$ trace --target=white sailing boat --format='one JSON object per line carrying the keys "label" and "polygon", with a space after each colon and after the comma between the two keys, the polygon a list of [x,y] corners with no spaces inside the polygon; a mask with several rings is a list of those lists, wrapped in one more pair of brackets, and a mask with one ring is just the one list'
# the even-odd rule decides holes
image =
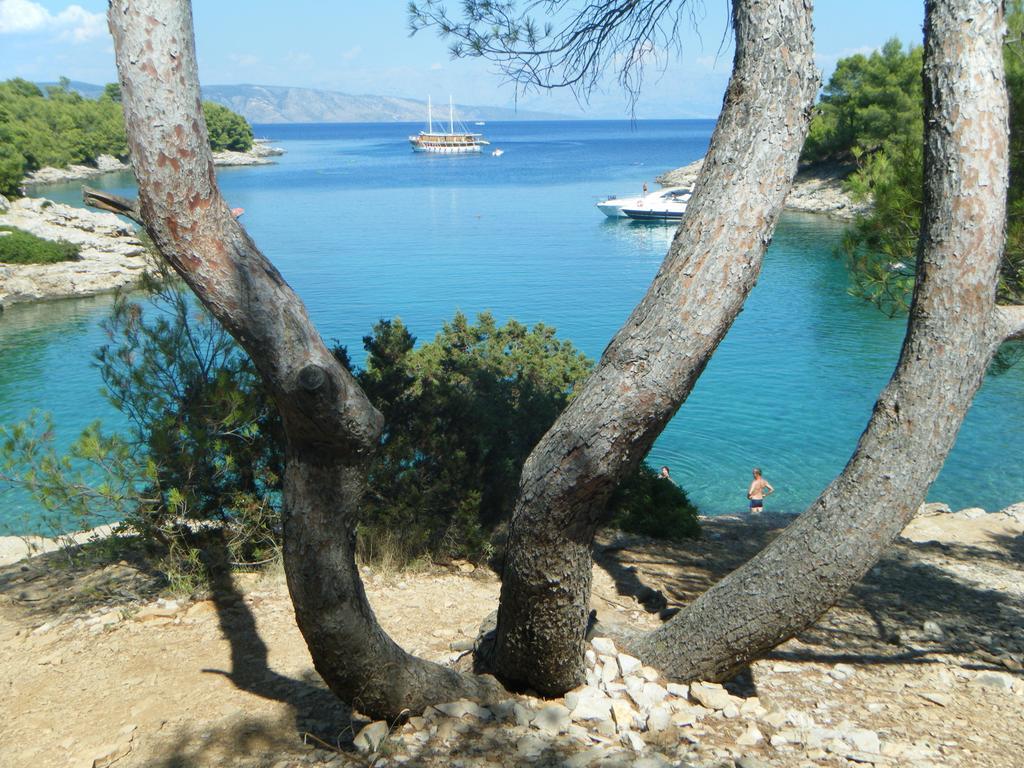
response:
{"label": "white sailing boat", "polygon": [[489,144],[480,133],[474,133],[463,130],[456,133],[452,100],[449,98],[449,132],[435,132],[433,126],[431,99],[428,95],[428,128],[426,132],[421,131],[418,135],[409,137],[413,151],[446,154],[480,153],[483,147]]}

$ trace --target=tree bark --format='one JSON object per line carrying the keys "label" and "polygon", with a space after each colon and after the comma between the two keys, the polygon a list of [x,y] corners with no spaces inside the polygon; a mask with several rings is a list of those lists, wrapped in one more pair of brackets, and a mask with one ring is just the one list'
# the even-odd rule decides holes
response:
{"label": "tree bark", "polygon": [[677,679],[722,679],[814,622],[864,575],[912,518],[945,459],[994,352],[1005,337],[1019,331],[1021,315],[995,307],[995,290],[1004,237],[1008,147],[1007,103],[1003,77],[1001,4],[985,0],[934,0],[927,3],[925,57],[925,205],[914,292],[907,333],[893,378],[879,397],[869,423],[847,467],[806,512],[761,553],[713,587],[664,626],[629,645],[640,657]]}
{"label": "tree bark", "polygon": [[337,696],[374,716],[391,718],[441,699],[493,697],[498,689],[495,682],[460,674],[405,654],[380,628],[364,593],[354,560],[355,513],[362,492],[365,460],[376,448],[383,421],[349,373],[336,361],[313,326],[302,302],[235,220],[218,190],[199,91],[190,4],[185,0],[111,0],[108,17],[114,41],[132,164],[139,186],[138,211],[157,248],[211,312],[247,351],[273,395],[286,432],[286,468],[284,481],[285,567],[299,626],[309,646],[316,668]]}
{"label": "tree bark", "polygon": [[810,0],[735,0],[733,13],[736,47],[733,72],[709,151],[684,219],[663,264],[647,294],[606,349],[598,367],[527,460],[510,529],[493,659],[487,660],[505,682],[557,696],[583,680],[583,641],[589,600],[593,534],[604,516],[607,499],[623,476],[635,468],[687,395],[734,319],[757,278],[763,256],[794,175],[819,77],[813,63]]}

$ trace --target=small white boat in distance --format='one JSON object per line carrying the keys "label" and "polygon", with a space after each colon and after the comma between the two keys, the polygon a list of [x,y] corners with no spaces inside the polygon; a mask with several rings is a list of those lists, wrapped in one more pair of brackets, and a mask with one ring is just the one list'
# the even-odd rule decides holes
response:
{"label": "small white boat in distance", "polygon": [[428,128],[426,132],[421,131],[418,135],[408,137],[414,151],[443,154],[457,154],[480,153],[483,147],[489,144],[480,133],[473,133],[463,130],[459,132],[455,131],[453,106],[450,96],[450,124],[448,132],[435,132],[433,128],[432,113],[432,106],[428,95]]}
{"label": "small white boat in distance", "polygon": [[643,196],[621,198],[613,196],[596,204],[599,210],[610,218],[641,218],[637,216],[629,217],[625,210],[639,211],[670,210],[674,212],[682,201],[682,210],[685,210],[685,204],[689,199],[692,190],[686,187],[670,187],[661,189]]}
{"label": "small white boat in distance", "polygon": [[491,155],[495,157],[499,157],[503,155],[504,154],[504,150],[500,148],[495,148],[491,153]]}

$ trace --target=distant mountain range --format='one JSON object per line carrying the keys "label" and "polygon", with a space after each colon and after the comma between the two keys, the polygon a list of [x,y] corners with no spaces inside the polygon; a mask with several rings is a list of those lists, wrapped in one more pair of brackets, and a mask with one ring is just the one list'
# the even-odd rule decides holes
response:
{"label": "distant mountain range", "polygon": [[[202,88],[204,98],[224,105],[239,113],[252,123],[397,122],[426,122],[427,104],[424,100],[368,95],[355,95],[332,91],[293,87],[250,85],[210,85]],[[463,121],[573,119],[565,115],[486,106],[455,104],[456,116]],[[87,98],[99,98],[104,86],[72,81],[69,87]],[[440,120],[447,117],[447,104],[434,104],[434,116]],[[44,87],[53,83],[39,83]]]}
{"label": "distant mountain range", "polygon": [[[367,95],[355,95],[332,91],[292,87],[249,85],[213,85],[202,87],[204,98],[223,104],[255,123],[382,122],[422,122],[426,120],[427,102],[423,100]],[[568,119],[563,115],[519,110],[497,107],[455,104],[456,114],[462,121]],[[447,117],[447,104],[434,103],[435,119]]]}

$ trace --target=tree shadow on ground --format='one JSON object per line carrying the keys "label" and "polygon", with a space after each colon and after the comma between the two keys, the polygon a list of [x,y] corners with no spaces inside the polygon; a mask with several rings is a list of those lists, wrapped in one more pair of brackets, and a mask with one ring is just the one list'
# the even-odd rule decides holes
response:
{"label": "tree shadow on ground", "polygon": [[204,549],[202,560],[221,632],[230,645],[230,670],[204,669],[207,673],[225,676],[238,689],[266,699],[286,704],[292,709],[297,734],[310,734],[319,742],[338,748],[352,741],[352,710],[337,698],[315,674],[311,673],[303,679],[290,678],[271,669],[268,662],[268,647],[259,634],[254,614],[246,604],[232,576],[227,545],[222,535],[211,536],[210,544]]}
{"label": "tree shadow on ground", "polygon": [[[351,709],[338,699],[312,670],[298,680],[281,674],[269,667],[268,647],[257,631],[256,619],[233,580],[225,539],[213,530],[203,539],[202,562],[220,630],[229,645],[230,663],[228,670],[206,669],[202,671],[227,678],[237,689],[287,706],[286,722],[273,722],[251,718],[236,719],[231,725],[175,734],[166,756],[152,765],[162,768],[196,767],[214,764],[207,748],[237,745],[236,756],[250,749],[259,752],[288,746],[291,751],[301,749],[303,742],[329,756],[351,748],[351,739],[362,723],[354,723]],[[118,537],[48,553],[0,569],[0,596],[7,597],[30,626],[82,617],[99,612],[126,611],[153,600],[168,584],[134,537]]]}
{"label": "tree shadow on ground", "polygon": [[[768,658],[819,662],[877,664],[938,663],[944,655],[960,655],[966,668],[1008,671],[1003,662],[1008,654],[1024,654],[1020,627],[1024,625],[1024,601],[1010,591],[988,588],[958,573],[967,566],[990,563],[1008,569],[1007,576],[1024,577],[1024,535],[990,537],[990,546],[900,540],[865,577],[816,624],[796,637],[799,642],[777,648]],[[765,547],[791,519],[766,515],[761,518],[721,518],[704,522],[704,536],[698,540],[676,543],[631,540],[626,548],[614,542],[595,547],[595,562],[612,577],[620,595],[636,598],[648,612],[666,617],[696,599],[705,590]],[[664,607],[649,595],[653,593],[664,596]]]}

